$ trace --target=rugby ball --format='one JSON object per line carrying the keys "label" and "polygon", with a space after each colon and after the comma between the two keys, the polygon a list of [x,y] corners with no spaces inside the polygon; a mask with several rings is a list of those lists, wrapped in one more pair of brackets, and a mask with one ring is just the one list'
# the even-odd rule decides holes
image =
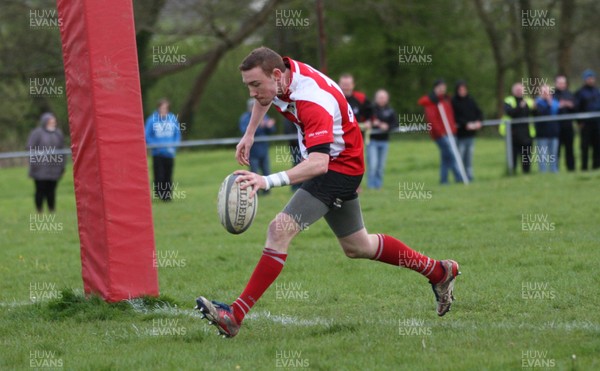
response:
{"label": "rugby ball", "polygon": [[247,230],[251,225],[257,211],[258,201],[256,194],[252,197],[249,197],[252,188],[241,189],[242,182],[240,183],[235,181],[239,175],[235,174],[229,174],[222,183],[218,194],[217,205],[217,209],[221,223],[226,230],[233,234],[240,234]]}

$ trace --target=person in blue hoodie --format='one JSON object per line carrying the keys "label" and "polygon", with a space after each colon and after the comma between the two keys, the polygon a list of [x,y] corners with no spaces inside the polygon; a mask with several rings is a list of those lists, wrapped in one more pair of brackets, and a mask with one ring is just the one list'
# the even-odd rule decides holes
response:
{"label": "person in blue hoodie", "polygon": [[[249,159],[251,172],[258,173],[261,171],[263,176],[267,176],[271,174],[270,170],[269,147],[269,143],[265,141],[255,142],[251,147]],[[263,120],[256,130],[255,137],[261,137],[273,134],[276,130],[275,124],[275,120],[267,115],[266,114]],[[249,99],[247,102],[247,110],[240,116],[239,123],[239,128],[242,134],[244,134],[249,124],[252,110],[255,99]],[[259,194],[268,194],[270,191],[263,191]]]}
{"label": "person in blue hoodie", "polygon": [[[146,144],[151,145],[175,144],[181,141],[180,125],[178,121],[177,116],[170,112],[170,102],[164,98],[159,100],[157,108],[146,120],[145,129]],[[176,146],[165,146],[152,149],[154,181],[153,184],[153,190],[156,197],[164,201],[171,201],[174,189],[172,178],[176,150]]]}
{"label": "person in blue hoodie", "polygon": [[[558,157],[560,130],[560,121],[547,121],[545,122],[535,122],[536,134],[536,141],[537,143],[535,159],[539,162],[539,168],[542,173],[549,171],[554,173],[558,172]],[[537,110],[537,115],[544,116],[556,116],[559,112],[559,100],[553,96],[549,86],[543,85],[540,89],[540,95],[535,102]]]}

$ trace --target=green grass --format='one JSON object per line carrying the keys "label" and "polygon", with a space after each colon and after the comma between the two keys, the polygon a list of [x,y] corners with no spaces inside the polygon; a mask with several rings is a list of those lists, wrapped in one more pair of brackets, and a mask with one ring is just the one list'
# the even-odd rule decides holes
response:
{"label": "green grass", "polygon": [[[361,198],[366,226],[371,232],[388,233],[435,258],[452,258],[460,262],[463,275],[457,281],[453,311],[441,319],[435,315],[433,294],[425,279],[414,272],[371,261],[346,259],[323,220],[318,222],[293,241],[285,268],[277,282],[256,305],[237,338],[225,340],[215,336],[215,332],[191,310],[198,294],[230,303],[240,293],[259,258],[268,222],[285,204],[290,195],[289,189],[275,189],[270,196],[261,198],[255,224],[241,236],[228,235],[220,225],[216,213],[216,194],[221,180],[236,167],[231,149],[180,153],[175,172],[180,198],[169,204],[153,203],[157,249],[164,256],[177,256],[158,269],[162,297],[108,305],[98,298],[83,299],[77,225],[71,167],[59,187],[55,224],[63,227],[58,232],[30,231],[33,186],[24,168],[1,169],[0,196],[0,338],[0,370],[23,369],[53,361],[68,370],[209,369],[269,370],[290,364],[324,370],[515,370],[530,362],[563,370],[600,370],[599,227],[600,204],[598,172],[508,177],[503,176],[503,143],[495,140],[479,140],[476,149],[476,182],[467,187],[437,185],[437,149],[430,141],[403,140],[392,143],[383,191],[362,191]],[[405,182],[422,184],[431,198],[400,200],[398,187]],[[522,217],[546,217],[552,231],[522,231]],[[287,163],[273,161],[274,170],[286,169]],[[33,304],[30,297],[32,288],[41,298]]]}

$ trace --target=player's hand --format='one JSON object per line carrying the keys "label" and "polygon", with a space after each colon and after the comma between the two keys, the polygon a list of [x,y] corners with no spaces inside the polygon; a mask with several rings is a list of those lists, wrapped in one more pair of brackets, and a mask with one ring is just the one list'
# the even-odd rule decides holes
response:
{"label": "player's hand", "polygon": [[384,122],[382,122],[379,124],[379,128],[383,131],[388,131],[389,129],[389,125],[386,123]]}
{"label": "player's hand", "polygon": [[246,135],[244,135],[236,147],[236,159],[240,165],[250,166],[249,160],[250,150],[252,146],[254,141],[253,137]]}
{"label": "player's hand", "polygon": [[250,197],[254,197],[258,190],[266,188],[266,183],[264,179],[261,175],[245,170],[238,170],[233,173],[239,175],[236,179],[236,182],[240,183],[241,182],[246,182],[240,185],[240,189],[245,189],[251,187]]}

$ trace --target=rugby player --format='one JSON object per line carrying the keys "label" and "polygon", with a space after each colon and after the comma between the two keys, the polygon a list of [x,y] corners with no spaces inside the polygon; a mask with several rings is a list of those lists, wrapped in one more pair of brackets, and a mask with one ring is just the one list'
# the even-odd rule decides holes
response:
{"label": "rugby player", "polygon": [[371,234],[365,229],[357,191],[364,173],[363,142],[356,118],[340,87],[331,79],[307,64],[285,57],[266,47],[261,47],[252,51],[239,66],[244,84],[248,87],[250,95],[255,100],[248,128],[236,148],[236,158],[240,165],[248,165],[255,132],[267,111],[272,105],[286,118],[297,126],[299,144],[304,160],[291,169],[267,176],[263,176],[244,170],[236,171],[243,188],[252,187],[252,193],[292,184],[303,183],[284,208],[269,224],[263,254],[241,295],[230,305],[200,296],[196,301],[198,310],[227,338],[237,335],[244,318],[282,271],[290,243],[298,233],[323,217],[333,232],[347,257],[357,259],[369,259],[410,269],[426,276],[433,289],[437,303],[437,315],[442,316],[448,312],[454,299],[453,294],[455,279],[460,273],[458,263],[452,260],[435,260],[412,249],[397,239],[385,234]]}

